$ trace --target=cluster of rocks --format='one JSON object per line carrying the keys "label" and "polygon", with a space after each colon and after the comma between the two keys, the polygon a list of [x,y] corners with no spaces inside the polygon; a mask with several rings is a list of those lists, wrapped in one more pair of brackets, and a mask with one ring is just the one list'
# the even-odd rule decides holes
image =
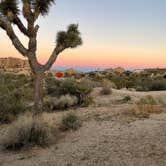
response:
{"label": "cluster of rocks", "polygon": [[30,73],[30,67],[28,61],[28,60],[19,59],[19,58],[8,57],[6,58],[0,58],[0,71],[9,72],[13,72],[18,74],[22,74],[29,75]]}

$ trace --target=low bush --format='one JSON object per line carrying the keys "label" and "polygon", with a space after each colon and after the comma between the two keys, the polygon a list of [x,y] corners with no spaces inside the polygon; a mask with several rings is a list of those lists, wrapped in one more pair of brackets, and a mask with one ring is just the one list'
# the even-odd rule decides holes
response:
{"label": "low bush", "polygon": [[136,90],[139,91],[157,91],[166,90],[166,80],[164,79],[157,80],[147,79],[143,79],[145,80],[139,81],[136,83]]}
{"label": "low bush", "polygon": [[131,113],[135,116],[139,118],[147,118],[151,115],[150,114],[154,113],[158,114],[156,113],[161,113],[162,111],[162,110],[158,105],[155,99],[151,96],[148,96],[141,98],[136,104],[134,108],[131,111]]}
{"label": "low bush", "polygon": [[22,101],[17,93],[12,93],[14,94],[1,95],[0,98],[0,123],[9,123],[16,119],[18,115],[25,112],[27,108],[26,107],[23,101]]}
{"label": "low bush", "polygon": [[68,113],[67,115],[62,118],[62,120],[60,128],[63,130],[77,130],[81,125],[81,123],[78,117],[78,116],[73,113]]}
{"label": "low bush", "polygon": [[34,146],[36,145],[44,147],[44,146],[48,146],[52,142],[55,137],[52,127],[50,127],[48,123],[44,122],[44,120],[43,119],[38,117],[34,118],[31,116],[22,116],[16,121],[15,121],[9,129],[3,141],[3,144],[5,149],[14,150],[18,150],[24,147]]}
{"label": "low bush", "polygon": [[123,99],[124,102],[128,102],[131,101],[131,97],[129,96],[125,96]]}
{"label": "low bush", "polygon": [[102,90],[99,92],[103,95],[110,95],[112,93],[111,86],[111,82],[108,80],[104,79],[102,83]]}
{"label": "low bush", "polygon": [[45,106],[46,110],[50,111],[53,110],[66,109],[71,107],[77,105],[78,101],[77,97],[69,95],[68,93],[67,95],[63,95],[58,98],[56,97],[47,97],[45,100]]}
{"label": "low bush", "polygon": [[99,92],[103,95],[110,95],[112,92],[110,88],[108,87],[103,87],[101,91]]}
{"label": "low bush", "polygon": [[139,105],[157,105],[157,104],[156,100],[151,96],[149,95],[147,96],[142,98],[136,103]]}
{"label": "low bush", "polygon": [[92,91],[92,87],[87,84],[87,83],[83,81],[84,82],[76,82],[75,80],[69,79],[67,79],[63,81],[62,80],[59,86],[55,86],[57,87],[53,90],[52,88],[52,92],[51,96],[55,97],[59,97],[58,98],[63,95],[67,95],[68,94],[72,96],[76,96],[78,100],[78,105],[85,106],[87,106],[88,103],[89,105],[91,100],[90,94]]}

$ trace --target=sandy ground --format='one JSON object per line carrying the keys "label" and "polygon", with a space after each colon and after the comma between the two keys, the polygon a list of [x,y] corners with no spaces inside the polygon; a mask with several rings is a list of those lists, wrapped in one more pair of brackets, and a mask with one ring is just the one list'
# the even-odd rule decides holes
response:
{"label": "sandy ground", "polygon": [[[23,150],[20,152],[6,152],[0,149],[0,166],[166,166],[166,110],[160,114],[153,114],[147,119],[142,119],[134,118],[127,113],[132,108],[135,101],[142,96],[151,95],[157,98],[166,99],[166,91],[158,92],[131,92],[124,90],[113,90],[113,94],[109,96],[98,96],[98,91],[94,92],[96,104],[90,107],[77,110],[75,110],[83,121],[82,127],[78,131],[65,133],[63,137],[54,145],[49,148],[43,149],[36,147],[27,151]],[[116,101],[122,99],[125,95],[130,95],[132,98],[132,102],[128,104],[116,104]],[[48,114],[47,117],[54,120],[59,119],[62,113],[56,113],[52,114]],[[1,127],[0,132],[1,136],[3,134],[5,127]]]}

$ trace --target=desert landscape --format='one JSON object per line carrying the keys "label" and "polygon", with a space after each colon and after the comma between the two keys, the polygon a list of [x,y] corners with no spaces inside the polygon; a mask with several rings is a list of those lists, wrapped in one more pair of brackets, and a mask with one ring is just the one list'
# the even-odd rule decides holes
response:
{"label": "desert landscape", "polygon": [[126,0],[105,0],[99,1],[77,0],[0,0],[0,166],[166,166],[166,51],[165,47],[166,39],[166,9],[166,1],[160,0]]}
{"label": "desert landscape", "polygon": [[[18,166],[26,165],[27,166],[44,166],[48,165],[53,166],[70,166],[84,165],[95,166],[108,166],[112,165],[119,166],[123,165],[130,166],[140,165],[165,166],[166,158],[166,131],[165,127],[166,123],[166,105],[165,101],[166,95],[166,90],[153,90],[142,91],[140,86],[144,83],[143,88],[147,88],[149,84],[141,82],[142,84],[136,83],[135,88],[130,82],[131,88],[127,83],[127,87],[116,88],[116,83],[105,77],[113,78],[114,75],[121,75],[121,79],[128,72],[121,68],[86,73],[77,71],[73,69],[63,71],[63,77],[59,78],[55,76],[57,71],[50,71],[45,74],[46,79],[44,84],[46,93],[45,99],[46,109],[41,116],[43,120],[53,127],[56,134],[52,143],[48,146],[42,146],[33,144],[25,145],[20,145],[21,149],[14,141],[10,139],[11,130],[13,126],[18,126],[22,123],[28,124],[28,118],[31,119],[31,114],[30,109],[32,97],[32,92],[27,86],[31,87],[30,73],[26,76],[27,68],[22,67],[12,64],[8,63],[6,67],[1,67],[1,93],[3,89],[3,103],[1,102],[1,110],[5,108],[9,115],[5,117],[1,112],[0,117],[1,122],[0,135],[1,148],[0,149],[0,165],[5,166],[13,165]],[[9,93],[15,93],[23,99],[22,101],[28,110],[23,115],[19,111],[14,113],[10,111],[10,106],[8,108],[2,107],[5,101],[5,88],[10,88],[10,84],[2,84],[2,82],[8,80],[10,83],[19,81],[20,85],[17,87],[13,85],[17,92],[13,89]],[[165,70],[154,69],[150,71],[143,70],[129,73],[140,79],[146,75],[154,81],[157,78],[160,82],[155,82],[153,88],[160,88],[166,85],[165,74]],[[81,103],[74,102],[75,98],[72,94],[74,90],[73,85],[77,82],[82,88],[83,99]],[[72,115],[76,117],[79,122],[75,121],[71,121],[71,123],[64,123],[62,118]],[[66,90],[61,90],[62,95],[58,93],[58,81]],[[117,85],[124,86],[120,84],[120,78]],[[56,98],[60,95],[61,101]],[[18,135],[14,135],[15,139],[17,140]],[[16,107],[20,107],[21,101]],[[21,74],[16,72],[22,70]],[[64,97],[66,93],[69,97]],[[65,130],[63,125],[67,125]],[[22,88],[25,92],[21,93]],[[136,85],[140,88],[136,89]],[[14,100],[14,96],[10,100]],[[67,81],[67,84],[62,84]],[[16,121],[16,116],[19,119]],[[25,75],[23,74],[25,69]],[[56,90],[54,94],[54,89]]]}

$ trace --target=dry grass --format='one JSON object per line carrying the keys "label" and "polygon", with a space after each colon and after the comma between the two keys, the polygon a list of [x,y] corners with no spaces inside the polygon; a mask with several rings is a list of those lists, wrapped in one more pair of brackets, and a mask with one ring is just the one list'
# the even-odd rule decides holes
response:
{"label": "dry grass", "polygon": [[50,126],[48,122],[45,121],[42,117],[43,116],[35,117],[34,117],[30,114],[25,114],[27,115],[20,116],[17,121],[14,122],[9,128],[2,142],[3,145],[5,149],[14,150],[16,150],[20,149],[24,147],[35,146],[35,145],[42,146],[42,147],[47,146],[56,140],[56,133],[53,127]]}

